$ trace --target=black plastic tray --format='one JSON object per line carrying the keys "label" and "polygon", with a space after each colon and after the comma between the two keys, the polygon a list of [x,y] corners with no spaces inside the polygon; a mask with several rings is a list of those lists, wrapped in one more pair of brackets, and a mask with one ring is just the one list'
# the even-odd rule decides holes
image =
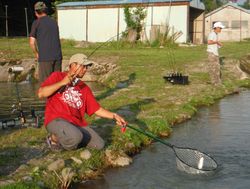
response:
{"label": "black plastic tray", "polygon": [[169,74],[165,76],[162,77],[166,80],[164,81],[167,81],[173,84],[177,84],[186,85],[189,83],[188,76],[187,76],[180,74]]}

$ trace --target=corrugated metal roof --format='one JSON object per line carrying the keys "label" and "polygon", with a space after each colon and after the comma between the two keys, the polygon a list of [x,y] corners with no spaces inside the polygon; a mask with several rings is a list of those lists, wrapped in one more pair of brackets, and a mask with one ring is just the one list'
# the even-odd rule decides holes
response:
{"label": "corrugated metal roof", "polygon": [[112,0],[110,1],[94,1],[76,2],[67,2],[60,4],[57,5],[58,8],[69,7],[89,6],[98,5],[113,5],[130,4],[147,3],[167,2],[173,2],[171,3],[178,2],[189,2],[192,0]]}
{"label": "corrugated metal roof", "polygon": [[205,15],[205,17],[207,17],[223,9],[228,6],[232,6],[233,7],[249,14],[250,14],[250,10],[242,8],[243,7],[241,7],[237,5],[239,4],[230,2],[222,6],[217,9],[216,9],[213,11]]}
{"label": "corrugated metal roof", "polygon": [[205,10],[205,6],[204,3],[203,3],[199,0],[193,0],[190,2],[190,6],[198,9]]}

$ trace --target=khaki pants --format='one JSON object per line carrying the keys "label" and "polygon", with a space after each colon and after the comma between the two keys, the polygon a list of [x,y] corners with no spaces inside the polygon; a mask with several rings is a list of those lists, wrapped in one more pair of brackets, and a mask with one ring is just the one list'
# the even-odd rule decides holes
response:
{"label": "khaki pants", "polygon": [[220,67],[219,56],[217,56],[212,53],[208,53],[208,69],[211,81],[212,84],[215,85],[220,85],[221,83],[221,72]]}

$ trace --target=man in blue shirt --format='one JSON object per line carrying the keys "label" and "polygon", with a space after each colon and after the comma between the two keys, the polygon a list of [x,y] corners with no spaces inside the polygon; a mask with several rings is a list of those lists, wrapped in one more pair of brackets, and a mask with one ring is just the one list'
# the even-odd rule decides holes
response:
{"label": "man in blue shirt", "polygon": [[59,31],[58,26],[56,21],[50,18],[47,14],[47,5],[43,2],[39,1],[34,5],[35,13],[37,19],[33,22],[30,34],[30,46],[34,52],[35,56],[39,63],[39,81],[42,82],[54,71],[61,71],[62,60],[61,43],[60,45]]}

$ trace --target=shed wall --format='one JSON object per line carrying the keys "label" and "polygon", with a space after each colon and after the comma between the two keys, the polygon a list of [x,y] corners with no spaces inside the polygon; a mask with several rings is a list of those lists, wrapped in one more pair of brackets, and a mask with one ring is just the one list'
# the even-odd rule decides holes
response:
{"label": "shed wall", "polygon": [[86,9],[73,9],[69,10],[58,10],[58,22],[60,34],[60,38],[66,39],[81,40],[86,40],[86,16]]}
{"label": "shed wall", "polygon": [[185,42],[187,41],[188,31],[188,18],[187,20],[188,14],[188,8],[185,4],[184,6],[175,6],[170,8],[169,6],[156,6],[148,8],[148,14],[146,20],[146,26],[147,36],[150,36],[150,31],[152,26],[163,26],[169,24],[170,28],[170,33],[172,34],[177,32],[181,32],[182,33],[176,42]]}
{"label": "shed wall", "polygon": [[108,8],[106,9],[88,9],[88,41],[95,42],[104,42],[113,37],[116,39],[115,36],[117,35],[118,21],[118,8]]}
{"label": "shed wall", "polygon": [[219,21],[223,22],[224,25],[226,25],[226,28],[222,30],[222,31],[219,36],[220,40],[223,41],[240,41],[246,38],[250,38],[250,14],[241,10],[231,6],[228,6],[223,9],[205,18],[205,30],[206,38],[210,32],[212,31],[212,26],[214,22]]}
{"label": "shed wall", "polygon": [[[113,37],[116,41],[121,32],[126,30],[126,25],[124,17],[124,13],[123,8],[118,7],[104,8],[96,8],[87,9],[83,7],[82,8],[72,9],[74,8],[60,9],[58,11],[58,23],[60,31],[60,37],[67,39],[82,40],[92,42],[104,42]],[[186,42],[188,37],[188,5],[181,5],[179,6],[172,6],[170,11],[169,6],[155,6],[147,8],[148,14],[145,20],[146,32],[144,33],[143,40],[149,39],[151,28],[154,25],[160,25],[165,24],[169,21],[171,28],[171,33],[178,32],[183,32],[177,40],[177,42]]]}

